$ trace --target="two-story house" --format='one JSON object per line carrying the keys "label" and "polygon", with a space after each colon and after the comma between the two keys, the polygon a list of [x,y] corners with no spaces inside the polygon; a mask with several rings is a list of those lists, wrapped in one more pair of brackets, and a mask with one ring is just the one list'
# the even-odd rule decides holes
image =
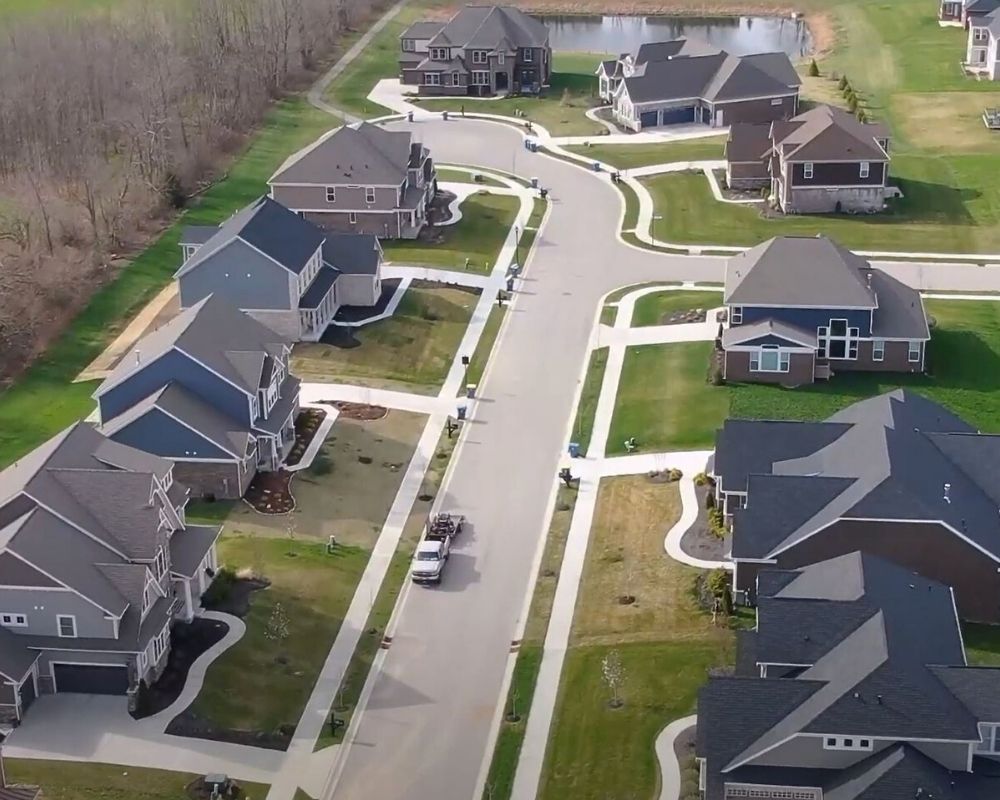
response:
{"label": "two-story house", "polygon": [[100,429],[113,440],[174,461],[174,473],[198,496],[241,498],[257,471],[277,470],[295,442],[294,420],[299,411],[299,380],[289,372],[290,341],[213,294],[138,341],[95,392]]}
{"label": "two-story house", "polygon": [[975,74],[987,77],[991,80],[1000,80],[1000,7],[986,14],[970,18],[968,25],[968,35],[965,68]]}
{"label": "two-story house", "polygon": [[612,116],[620,125],[634,131],[675,124],[698,123],[720,127],[740,122],[760,123],[789,118],[797,112],[800,79],[786,53],[774,52],[735,56],[699,40],[683,38],[662,42],[645,43],[633,54],[624,54],[615,62],[603,62],[597,69],[601,96],[612,104]]}
{"label": "two-story house", "polygon": [[16,723],[39,693],[72,692],[133,695],[141,682],[150,683],[160,675],[169,654],[171,622],[176,618],[191,620],[217,568],[215,544],[220,528],[187,524],[184,517],[189,490],[174,479],[172,462],[105,438],[91,424],[80,422],[68,428],[0,473],[0,719]]}
{"label": "two-story house", "polygon": [[828,238],[783,236],[771,239],[728,259],[724,298],[729,323],[718,344],[723,352],[723,377],[728,381],[779,383],[790,386],[808,384],[841,371],[923,372],[926,362],[926,345],[931,336],[920,293]]}
{"label": "two-story house", "polygon": [[984,800],[1000,796],[1000,722],[1000,668],[968,666],[951,588],[875,557],[853,552],[797,569],[764,568],[759,574],[756,628],[738,636],[736,675],[711,677],[699,693],[696,750],[700,771],[700,789],[705,800],[756,798],[763,800]]}
{"label": "two-story house", "polygon": [[939,11],[939,23],[943,26],[952,26],[967,27],[974,20],[986,15],[1000,7],[1000,0],[941,0]]}
{"label": "two-story house", "polygon": [[419,94],[434,96],[489,96],[499,93],[537,93],[550,82],[552,57],[548,30],[544,24],[515,7],[466,5],[446,23],[421,21],[410,26],[400,37],[400,76],[402,84],[417,86]]}
{"label": "two-story house", "polygon": [[735,589],[753,600],[758,572],[771,566],[792,569],[856,550],[876,555],[953,587],[963,618],[1000,622],[1000,469],[1000,436],[982,434],[941,405],[911,391],[897,390],[852,404],[822,422],[728,419],[717,433],[713,468],[717,501],[731,523]]}
{"label": "two-story house", "polygon": [[844,110],[822,104],[790,119],[763,125],[732,125],[726,147],[727,183],[733,189],[751,189],[769,186],[772,205],[787,213],[876,212],[884,209],[886,199],[894,191],[888,186],[889,136],[885,127],[878,123],[861,122]]}
{"label": "two-story house", "polygon": [[185,260],[176,274],[181,306],[186,310],[214,293],[292,341],[318,341],[341,306],[374,306],[380,298],[382,251],[376,236],[369,234],[330,234],[266,196],[241,210],[220,226],[187,226],[182,232],[180,243]]}
{"label": "two-story house", "polygon": [[371,234],[381,238],[415,238],[427,222],[427,210],[436,193],[437,183],[433,161],[428,150],[407,131],[389,131],[366,121],[332,130],[306,148],[291,156],[269,180],[271,198],[323,229],[330,231]]}

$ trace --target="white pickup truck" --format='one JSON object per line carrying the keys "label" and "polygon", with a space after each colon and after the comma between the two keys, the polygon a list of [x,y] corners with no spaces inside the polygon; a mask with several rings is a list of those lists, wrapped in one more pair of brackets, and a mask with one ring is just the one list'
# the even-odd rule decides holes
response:
{"label": "white pickup truck", "polygon": [[420,542],[411,566],[411,579],[416,583],[427,583],[440,584],[444,568],[450,553],[450,537],[445,539],[424,540]]}

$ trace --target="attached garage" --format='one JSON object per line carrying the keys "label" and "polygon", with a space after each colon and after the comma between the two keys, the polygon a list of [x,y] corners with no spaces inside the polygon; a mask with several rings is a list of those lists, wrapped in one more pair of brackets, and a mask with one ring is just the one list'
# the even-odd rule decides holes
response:
{"label": "attached garage", "polygon": [[695,106],[667,109],[663,109],[661,113],[661,125],[667,125],[693,123],[695,120]]}
{"label": "attached garage", "polygon": [[644,112],[640,114],[640,122],[641,128],[654,127],[658,124],[658,112],[654,111],[649,112]]}
{"label": "attached garage", "polygon": [[52,667],[56,693],[74,693],[116,695],[125,695],[129,687],[128,672],[126,666],[54,663]]}

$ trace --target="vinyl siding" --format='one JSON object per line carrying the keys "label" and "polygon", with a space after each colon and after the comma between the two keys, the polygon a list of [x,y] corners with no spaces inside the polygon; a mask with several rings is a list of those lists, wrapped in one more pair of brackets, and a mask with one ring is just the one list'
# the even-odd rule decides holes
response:
{"label": "vinyl siding", "polygon": [[857,327],[862,336],[870,335],[871,328],[871,312],[867,310],[845,310],[825,308],[776,308],[743,306],[742,324],[744,325],[767,319],[777,320],[814,334],[817,328],[828,325],[831,319],[848,319],[848,327]]}
{"label": "vinyl siding", "polygon": [[817,186],[880,186],[884,184],[885,164],[881,162],[869,162],[869,174],[867,178],[860,177],[860,162],[832,163],[814,162],[813,167],[813,176],[810,180],[804,177],[804,163],[791,163],[791,185],[796,188],[805,188]]}
{"label": "vinyl siding", "polygon": [[0,613],[19,613],[27,616],[28,627],[11,627],[7,629],[13,633],[43,636],[58,636],[57,615],[75,615],[78,638],[113,638],[114,630],[112,621],[104,618],[104,612],[74,592],[62,590],[28,590],[0,587]]}
{"label": "vinyl siding", "polygon": [[173,459],[230,459],[234,457],[218,447],[158,409],[154,409],[129,425],[114,433],[111,438],[115,441],[161,456]]}

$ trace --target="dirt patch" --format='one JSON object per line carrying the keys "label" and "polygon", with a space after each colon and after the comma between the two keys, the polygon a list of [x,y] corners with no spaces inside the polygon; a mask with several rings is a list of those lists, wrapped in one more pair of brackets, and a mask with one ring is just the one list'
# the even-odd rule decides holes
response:
{"label": "dirt patch", "polygon": [[724,560],[731,547],[731,535],[721,538],[713,534],[709,525],[706,497],[713,491],[711,485],[695,486],[698,508],[698,516],[694,523],[682,536],[679,544],[682,551],[692,557],[707,560],[717,561]]}
{"label": "dirt patch", "polygon": [[222,621],[198,617],[191,622],[175,624],[171,631],[171,646],[167,664],[159,679],[151,686],[140,688],[137,709],[130,714],[136,719],[142,719],[160,712],[169,707],[180,695],[186,682],[191,664],[206,651],[222,639],[230,628]]}
{"label": "dirt patch", "polygon": [[381,406],[341,401],[322,401],[325,403],[333,406],[339,409],[341,419],[347,419],[367,421],[372,421],[384,418],[390,411],[386,408]]}
{"label": "dirt patch", "polygon": [[326,417],[326,411],[314,408],[308,408],[302,410],[294,421],[295,435],[295,442],[285,462],[289,466],[297,465],[317,433],[321,424]]}
{"label": "dirt patch", "polygon": [[260,513],[273,515],[290,513],[295,507],[295,501],[290,489],[290,482],[295,473],[282,470],[263,473],[258,471],[247,490],[244,499],[252,508]]}

